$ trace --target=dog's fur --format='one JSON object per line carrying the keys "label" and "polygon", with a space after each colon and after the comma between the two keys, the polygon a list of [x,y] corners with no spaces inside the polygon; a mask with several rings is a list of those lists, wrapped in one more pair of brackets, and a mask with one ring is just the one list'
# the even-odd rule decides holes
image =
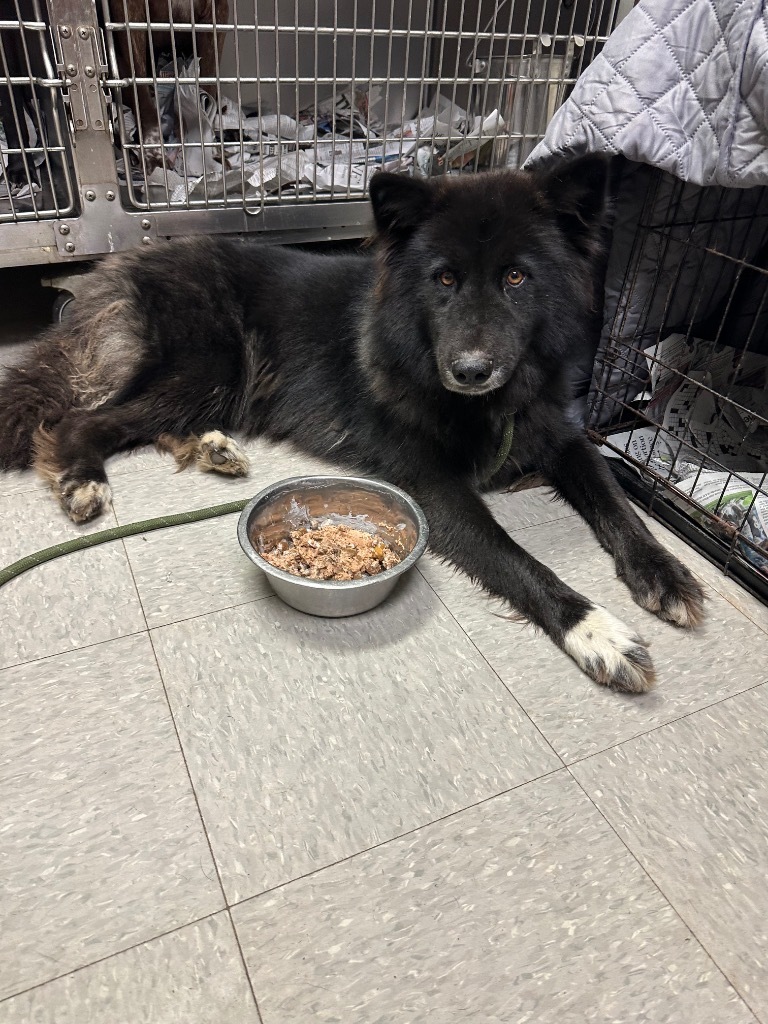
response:
{"label": "dog's fur", "polygon": [[537,470],[589,523],[638,603],[678,626],[693,627],[702,616],[702,590],[689,571],[658,544],[633,511],[594,447],[566,418],[568,352],[593,318],[594,267],[604,206],[605,163],[590,157],[557,175],[505,172],[429,182],[381,172],[372,179],[371,196],[377,228],[374,260],[367,255],[319,255],[283,248],[249,247],[217,238],[187,240],[108,259],[94,272],[71,320],[52,329],[23,365],[9,371],[0,389],[0,469],[36,465],[74,521],[92,519],[110,504],[104,460],[115,452],[157,441],[179,461],[232,473],[245,472],[245,457],[221,431],[290,440],[303,451],[396,483],[415,496],[429,520],[431,548],[544,631],[596,681],[619,689],[643,692],[653,684],[653,668],[643,640],[603,609],[571,589],[528,554],[493,520],[479,494],[511,414],[516,418],[512,451],[490,486],[506,486],[516,470]]}

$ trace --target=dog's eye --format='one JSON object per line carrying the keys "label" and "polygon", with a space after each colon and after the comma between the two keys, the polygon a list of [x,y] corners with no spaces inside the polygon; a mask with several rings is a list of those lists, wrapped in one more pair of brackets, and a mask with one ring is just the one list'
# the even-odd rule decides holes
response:
{"label": "dog's eye", "polygon": [[456,283],[456,277],[450,270],[444,270],[440,274],[438,279],[440,283],[446,287],[453,287]]}
{"label": "dog's eye", "polygon": [[504,281],[508,286],[516,288],[522,284],[526,278],[526,274],[520,270],[514,269],[509,270]]}

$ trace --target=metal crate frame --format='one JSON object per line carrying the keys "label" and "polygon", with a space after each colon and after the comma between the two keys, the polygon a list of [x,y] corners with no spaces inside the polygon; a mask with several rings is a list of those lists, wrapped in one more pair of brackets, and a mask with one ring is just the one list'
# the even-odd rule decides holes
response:
{"label": "metal crate frame", "polygon": [[[768,544],[756,541],[749,523],[757,502],[768,501],[768,420],[762,411],[745,406],[734,390],[739,386],[768,387],[768,189],[735,190],[701,189],[691,211],[680,215],[687,185],[676,181],[665,204],[658,201],[666,176],[657,171],[651,178],[623,278],[619,302],[595,364],[587,418],[592,438],[608,453],[617,455],[608,462],[624,487],[642,507],[768,605]],[[671,424],[645,414],[644,393],[652,367],[664,374],[673,392],[686,385],[694,397],[686,419]],[[690,343],[692,358],[698,344],[711,361],[724,356],[731,365],[726,378],[714,387],[703,378],[707,360],[696,369],[675,364],[653,347],[678,331]],[[713,429],[724,420],[746,424],[733,453],[723,455],[712,430],[706,443],[693,423],[697,402],[710,398],[716,411]],[[625,317],[640,279],[639,268],[650,252],[656,267],[654,282],[641,296],[641,313],[633,334],[627,334]],[[705,508],[695,494],[709,471],[727,474],[715,506]],[[722,498],[735,483],[755,492],[741,513],[725,515],[729,503]],[[682,490],[676,466],[697,465],[690,490]],[[760,466],[743,467],[757,437],[765,454]],[[715,267],[726,287],[713,307],[711,268]],[[683,288],[683,266],[702,275],[693,290]],[[733,334],[734,318],[741,317],[743,327]],[[632,443],[642,436],[643,455]],[[727,238],[740,239],[730,247],[722,242]],[[749,304],[744,304],[745,287],[749,289]],[[668,459],[660,466],[660,450]]]}
{"label": "metal crate frame", "polygon": [[[200,116],[200,93],[209,92],[219,112],[227,94],[242,108],[247,92],[259,101],[272,90],[272,114],[295,116],[308,92],[314,104],[351,82],[383,90],[382,133],[377,142],[398,149],[390,127],[415,110],[441,92],[451,104],[483,113],[506,103],[509,123],[471,148],[463,172],[504,164],[510,145],[521,160],[542,136],[549,116],[605,42],[620,13],[620,0],[463,0],[345,0],[341,4],[324,0],[230,0],[228,20],[207,23],[174,19],[172,0],[162,21],[150,18],[150,0],[143,0],[143,16],[131,21],[125,0],[46,0],[6,0],[13,16],[1,22],[6,32],[36,33],[48,66],[43,76],[29,60],[18,74],[0,49],[0,87],[8,92],[17,122],[21,114],[12,86],[49,94],[56,119],[42,150],[52,181],[60,181],[67,202],[21,208],[18,203],[0,201],[0,265],[67,263],[183,234],[226,233],[273,241],[322,241],[364,236],[370,225],[365,189],[333,184],[329,195],[316,185],[246,196],[243,173],[230,176],[215,195],[204,177],[200,194],[193,192],[184,162],[185,196],[147,183],[147,146],[138,106],[138,90],[164,84],[194,91]],[[168,35],[173,58],[185,41],[194,59],[205,36],[223,37],[230,57],[217,58],[213,74],[180,73],[174,60],[172,76],[160,78],[153,45],[144,75],[137,72],[127,41],[144,32],[153,41]],[[185,138],[179,117],[180,140],[159,144],[164,157],[172,147],[226,158],[224,136],[206,140],[201,122],[202,144]],[[228,145],[244,167],[247,143],[242,130]],[[122,103],[136,111],[136,136],[131,139],[122,111]],[[344,143],[334,118],[332,134],[319,138],[317,126],[312,142]],[[417,138],[417,147],[443,144],[435,129]],[[297,148],[283,137],[272,146],[279,158]],[[124,181],[118,174],[118,153],[128,166]],[[258,165],[263,171],[266,147],[258,146]]]}

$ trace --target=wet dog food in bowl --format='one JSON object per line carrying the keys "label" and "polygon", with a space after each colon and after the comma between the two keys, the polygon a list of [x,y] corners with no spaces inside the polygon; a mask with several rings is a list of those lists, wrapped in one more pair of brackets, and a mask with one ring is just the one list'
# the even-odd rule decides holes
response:
{"label": "wet dog food in bowl", "polygon": [[376,575],[397,565],[401,559],[383,538],[349,526],[330,523],[324,523],[318,526],[291,531],[288,540],[279,542],[275,548],[261,552],[263,558],[273,566],[300,577],[318,580],[332,580],[346,582]]}
{"label": "wet dog food in bowl", "polygon": [[237,536],[246,555],[265,572],[275,593],[294,608],[311,614],[333,617],[352,615],[372,609],[387,597],[401,577],[419,560],[427,544],[428,527],[421,509],[405,492],[385,482],[364,478],[321,476],[291,478],[275,484],[258,493],[241,513]]}

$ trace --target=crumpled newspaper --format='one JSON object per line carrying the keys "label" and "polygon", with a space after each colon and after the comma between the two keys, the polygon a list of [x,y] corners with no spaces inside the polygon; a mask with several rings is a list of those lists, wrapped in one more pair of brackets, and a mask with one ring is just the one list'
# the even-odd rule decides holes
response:
{"label": "crumpled newspaper", "polygon": [[708,461],[733,469],[759,472],[768,466],[768,358],[679,334],[672,334],[645,351],[649,367],[650,389],[637,400],[646,402],[641,412],[645,418],[662,426],[665,437],[681,440],[688,459],[703,464]]}
{"label": "crumpled newspaper", "polygon": [[[160,61],[157,99],[164,143],[165,167],[154,169],[146,184],[166,189],[173,206],[200,199],[242,194],[244,198],[257,199],[276,193],[364,196],[372,174],[382,168],[426,176],[458,172],[478,155],[506,126],[496,109],[485,117],[473,116],[440,94],[413,119],[387,127],[373,111],[381,108],[382,93],[379,87],[351,83],[292,117],[284,113],[250,112],[228,96],[214,98],[194,84],[178,85],[176,78],[197,77],[197,66],[193,60],[173,62],[168,58]],[[123,137],[130,143],[136,139],[135,121],[129,108],[123,108]],[[143,172],[135,160],[130,174],[135,190],[144,187]]]}
{"label": "crumpled newspaper", "polygon": [[[763,573],[768,576],[768,495],[766,491],[768,480],[767,474],[739,474],[700,472],[677,482],[676,488],[694,499],[698,506],[716,517],[716,530],[721,523],[719,532],[729,536],[728,526],[735,528],[739,534],[739,549],[746,559]],[[692,516],[705,524],[711,523],[710,517],[693,509]]]}
{"label": "crumpled newspaper", "polygon": [[[619,452],[603,447],[603,453],[610,458],[622,458],[637,471],[643,466],[674,486],[668,495],[675,501],[675,490],[691,497],[703,512],[699,515],[687,501],[677,500],[687,512],[703,522],[711,522],[705,511],[740,531],[739,550],[753,564],[768,575],[768,498],[765,493],[768,460],[768,357],[753,353],[746,353],[680,334],[672,334],[647,350],[650,388],[636,400],[643,404],[642,416],[657,425],[611,434],[608,440]],[[761,549],[757,552],[742,540],[750,540]]]}
{"label": "crumpled newspaper", "polygon": [[[28,198],[40,192],[41,188],[40,184],[34,180],[16,184],[11,184],[3,172],[7,169],[9,161],[7,138],[1,121],[0,124],[0,160],[3,169],[0,173],[0,199],[12,198],[13,200]],[[24,113],[29,149],[34,150],[38,145],[38,136],[33,122],[25,109]],[[31,173],[41,166],[45,159],[44,152],[31,153],[27,155],[27,163]]]}
{"label": "crumpled newspaper", "polygon": [[[709,514],[715,516],[715,530],[719,519],[722,524],[718,532],[731,539],[730,526],[738,531],[738,549],[745,558],[762,572],[768,575],[768,477],[765,473],[726,473],[707,459],[691,459],[681,444],[673,445],[653,428],[641,428],[611,435],[608,439],[619,451],[604,446],[601,450],[607,458],[621,458],[624,451],[627,464],[643,476],[640,465],[651,470],[672,485],[666,496],[689,515],[706,526],[713,524]],[[676,496],[677,491],[693,499],[700,512],[688,501]]]}

